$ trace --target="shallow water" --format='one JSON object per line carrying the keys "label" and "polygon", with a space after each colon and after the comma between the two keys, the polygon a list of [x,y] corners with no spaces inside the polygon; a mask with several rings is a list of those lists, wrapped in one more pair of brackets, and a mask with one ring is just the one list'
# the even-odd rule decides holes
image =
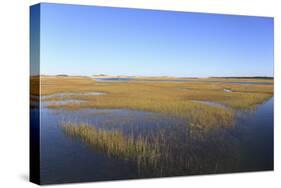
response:
{"label": "shallow water", "polygon": [[[263,104],[258,106],[255,112],[237,112],[237,117],[235,121],[235,126],[232,127],[206,131],[189,129],[187,138],[183,128],[187,123],[186,121],[172,117],[165,116],[155,113],[122,109],[106,109],[102,110],[94,109],[87,109],[72,111],[50,109],[45,106],[47,102],[43,102],[42,108],[40,112],[41,120],[40,118],[41,125],[40,129],[41,135],[41,179],[43,184],[88,181],[93,181],[117,179],[125,179],[143,177],[158,177],[159,175],[147,173],[140,176],[137,165],[132,161],[119,159],[110,157],[103,153],[97,151],[79,139],[77,139],[67,136],[59,125],[62,122],[83,122],[96,127],[104,129],[116,129],[120,130],[126,134],[133,132],[139,134],[150,135],[162,129],[175,133],[169,139],[173,144],[187,147],[180,147],[174,151],[183,152],[182,148],[188,150],[190,156],[196,159],[196,165],[190,165],[190,169],[186,169],[178,172],[173,171],[167,175],[181,175],[248,171],[269,170],[273,169],[273,98]],[[38,113],[38,110],[34,109],[30,113]],[[198,167],[197,163],[203,165]]]}
{"label": "shallow water", "polygon": [[63,100],[56,100],[48,102],[42,102],[41,105],[42,108],[46,108],[49,104],[54,105],[52,104],[58,105],[73,104],[80,104],[85,101],[77,99],[65,99]]}
{"label": "shallow water", "polygon": [[224,89],[223,91],[227,93],[232,92],[232,90],[228,89]]}
{"label": "shallow water", "polygon": [[272,97],[271,99],[257,107],[256,111],[247,113],[243,112],[238,112],[237,125],[237,129],[233,133],[240,137],[241,146],[241,153],[243,153],[243,157],[241,157],[240,165],[240,169],[244,171],[269,170],[273,169],[274,158],[273,154],[274,130],[274,125],[273,110],[274,98]]}
{"label": "shallow water", "polygon": [[67,92],[63,93],[59,93],[48,95],[41,96],[41,98],[42,100],[54,98],[58,97],[62,98],[67,97],[84,96],[96,96],[103,95],[106,93],[98,92],[92,92],[76,93],[70,92]]}
{"label": "shallow water", "polygon": [[172,124],[184,124],[183,120],[167,117],[154,113],[121,109],[107,109],[103,110],[91,109],[86,109],[74,111],[58,110],[50,109],[46,107],[48,102],[42,102],[41,117],[41,168],[42,182],[46,184],[56,182],[56,183],[100,180],[138,178],[138,172],[135,164],[129,161],[114,159],[110,158],[104,154],[97,152],[78,139],[74,139],[64,134],[63,130],[59,126],[61,122],[83,122],[96,127],[110,130],[111,129],[119,129],[126,134],[130,134],[132,131],[137,134],[150,134],[156,131],[159,126],[169,126]]}
{"label": "shallow water", "polygon": [[222,103],[210,101],[203,101],[197,100],[193,100],[193,102],[200,103],[200,104],[204,104],[212,106],[224,108],[228,108],[227,105],[226,105]]}

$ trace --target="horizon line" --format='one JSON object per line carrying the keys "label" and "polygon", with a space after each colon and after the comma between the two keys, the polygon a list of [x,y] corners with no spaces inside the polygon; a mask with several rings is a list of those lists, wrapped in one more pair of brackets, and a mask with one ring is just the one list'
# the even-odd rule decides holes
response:
{"label": "horizon line", "polygon": [[245,75],[233,76],[178,76],[160,75],[126,75],[122,74],[118,75],[102,74],[90,74],[92,75],[84,74],[65,74],[61,73],[63,74],[39,74],[29,75],[32,76],[78,76],[93,77],[98,76],[103,77],[101,76],[108,77],[163,77],[180,78],[274,78],[274,74],[273,76],[268,76],[264,75],[262,76],[258,75],[250,76]]}

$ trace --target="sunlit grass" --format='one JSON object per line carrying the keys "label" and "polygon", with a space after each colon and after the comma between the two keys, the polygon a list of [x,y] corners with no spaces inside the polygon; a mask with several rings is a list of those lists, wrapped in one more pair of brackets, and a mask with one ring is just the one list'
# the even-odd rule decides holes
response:
{"label": "sunlit grass", "polygon": [[[76,139],[80,139],[96,151],[106,154],[109,157],[133,162],[137,165],[139,176],[144,175],[147,173],[157,176],[173,175],[185,173],[193,174],[194,173],[200,173],[203,169],[206,171],[211,173],[229,171],[236,168],[239,162],[237,154],[238,154],[235,142],[231,137],[216,131],[214,132],[207,132],[196,129],[179,126],[175,126],[171,128],[158,130],[153,134],[135,135],[131,134],[127,135],[121,132],[121,130],[108,130],[100,128],[96,128],[92,125],[81,123],[62,122],[61,127],[66,134]],[[229,150],[229,146],[231,146],[231,150]],[[227,152],[220,152],[222,151],[229,151]]]}
{"label": "sunlit grass", "polygon": [[[220,82],[211,83],[199,82],[149,82],[136,81],[122,82],[96,82],[92,79],[87,77],[68,77],[64,78],[56,77],[41,77],[41,94],[46,95],[63,92],[72,92],[76,93],[91,92],[103,92],[107,95],[95,96],[77,96],[65,97],[65,99],[78,99],[84,101],[80,104],[49,104],[48,108],[59,108],[75,110],[76,109],[87,108],[110,109],[114,109],[118,108],[138,110],[161,113],[186,119],[191,125],[199,127],[217,127],[231,124],[234,117],[234,111],[237,109],[254,109],[257,105],[262,103],[273,96],[273,85],[248,85],[224,83],[222,78]],[[229,108],[224,108],[193,102],[196,101],[206,101],[217,102],[223,104]],[[61,100],[61,98],[51,98],[47,100]],[[223,91],[226,88],[232,91],[228,93]],[[264,80],[253,80],[256,82],[264,82]]]}
{"label": "sunlit grass", "polygon": [[[141,80],[124,82],[96,82],[90,78],[86,77],[41,77],[41,95],[45,96],[58,93],[71,93],[102,92],[106,95],[93,96],[73,95],[69,96],[46,98],[49,103],[48,107],[60,109],[75,110],[88,108],[103,109],[127,109],[153,112],[185,120],[187,125],[171,125],[168,129],[162,130],[161,125],[154,134],[126,134],[120,129],[112,129],[96,128],[95,125],[91,125],[82,122],[78,123],[65,121],[60,124],[65,133],[71,137],[80,139],[96,151],[106,154],[108,157],[135,162],[141,174],[146,173],[142,171],[148,171],[157,176],[173,175],[186,173],[195,174],[201,173],[203,168],[205,172],[229,172],[233,169],[237,169],[237,165],[239,165],[239,144],[232,135],[225,133],[226,128],[231,129],[234,124],[236,110],[245,110],[254,109],[259,104],[261,104],[273,96],[273,85],[245,85],[224,83],[225,79],[218,79],[221,81],[216,83],[194,82],[168,82],[146,81]],[[73,103],[61,104],[55,102],[68,99],[75,99],[83,101],[78,104]],[[208,101],[223,104],[223,107],[199,103],[195,101]],[[103,123],[107,125],[111,125],[110,119],[108,123],[104,121]],[[233,91],[231,92],[224,92],[224,88]],[[255,80],[254,82],[264,82],[264,80]],[[272,80],[266,80],[266,82],[272,82]]]}
{"label": "sunlit grass", "polygon": [[64,130],[68,135],[81,138],[82,140],[93,147],[98,151],[105,153],[110,157],[115,157],[120,158],[125,160],[129,160],[136,161],[140,167],[150,166],[154,166],[159,161],[160,155],[159,144],[155,143],[149,142],[147,138],[143,137],[139,137],[135,138],[133,135],[129,136],[125,136],[121,131],[115,130],[110,131],[96,128],[92,126],[85,124],[80,124],[78,125],[74,123],[69,122],[67,123],[61,123]]}
{"label": "sunlit grass", "polygon": [[90,77],[76,76],[63,77],[53,76],[41,76],[40,80],[41,94],[42,95],[48,95],[57,93],[61,93],[70,92],[77,93],[93,91],[95,89],[94,84],[95,84],[95,80],[88,78]]}

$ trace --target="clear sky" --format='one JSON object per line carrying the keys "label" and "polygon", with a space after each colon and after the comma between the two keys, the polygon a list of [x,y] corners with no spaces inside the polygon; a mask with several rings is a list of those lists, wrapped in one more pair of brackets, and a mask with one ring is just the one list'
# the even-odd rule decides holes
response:
{"label": "clear sky", "polygon": [[55,74],[88,75],[98,74],[121,75],[166,76],[206,77],[211,76],[273,76],[273,18],[192,13],[168,11],[145,10],[86,6],[51,4],[41,4],[41,74]]}

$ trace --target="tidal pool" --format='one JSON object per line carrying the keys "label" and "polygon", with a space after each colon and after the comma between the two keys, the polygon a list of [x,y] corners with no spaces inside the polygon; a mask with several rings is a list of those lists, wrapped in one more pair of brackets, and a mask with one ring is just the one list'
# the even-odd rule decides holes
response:
{"label": "tidal pool", "polygon": [[41,96],[41,99],[44,100],[58,97],[63,99],[64,97],[68,97],[83,96],[96,96],[103,95],[106,93],[100,92],[88,92],[78,93],[70,92],[67,92],[63,93],[59,93],[48,95]]}
{"label": "tidal pool", "polygon": [[193,102],[199,103],[212,106],[224,108],[228,108],[226,107],[228,106],[222,103],[210,101],[203,101],[197,100],[193,100]]}
{"label": "tidal pool", "polygon": [[[185,175],[234,172],[246,171],[273,170],[273,97],[271,99],[258,106],[255,111],[238,111],[236,115],[235,125],[228,128],[218,128],[210,130],[200,130],[188,128],[188,123],[184,120],[155,113],[123,109],[84,109],[71,111],[47,108],[46,101],[41,103],[41,110],[35,109],[31,109],[31,113],[40,113],[40,119],[41,125],[40,129],[41,143],[40,160],[41,166],[40,171],[42,184],[46,184],[70,182],[110,180],[178,175]],[[86,143],[82,139],[72,137],[66,134],[60,126],[61,122],[81,122],[86,123],[90,126],[94,126],[100,129],[111,130],[119,130],[128,135],[133,132],[135,136],[140,135],[150,135],[152,136],[160,130],[165,132],[168,143],[174,153],[173,160],[169,161],[168,168],[148,170],[141,174],[137,164],[133,161],[111,157],[97,150]],[[187,155],[188,160],[184,160],[180,158],[181,154]],[[172,168],[180,164],[186,168]]]}

